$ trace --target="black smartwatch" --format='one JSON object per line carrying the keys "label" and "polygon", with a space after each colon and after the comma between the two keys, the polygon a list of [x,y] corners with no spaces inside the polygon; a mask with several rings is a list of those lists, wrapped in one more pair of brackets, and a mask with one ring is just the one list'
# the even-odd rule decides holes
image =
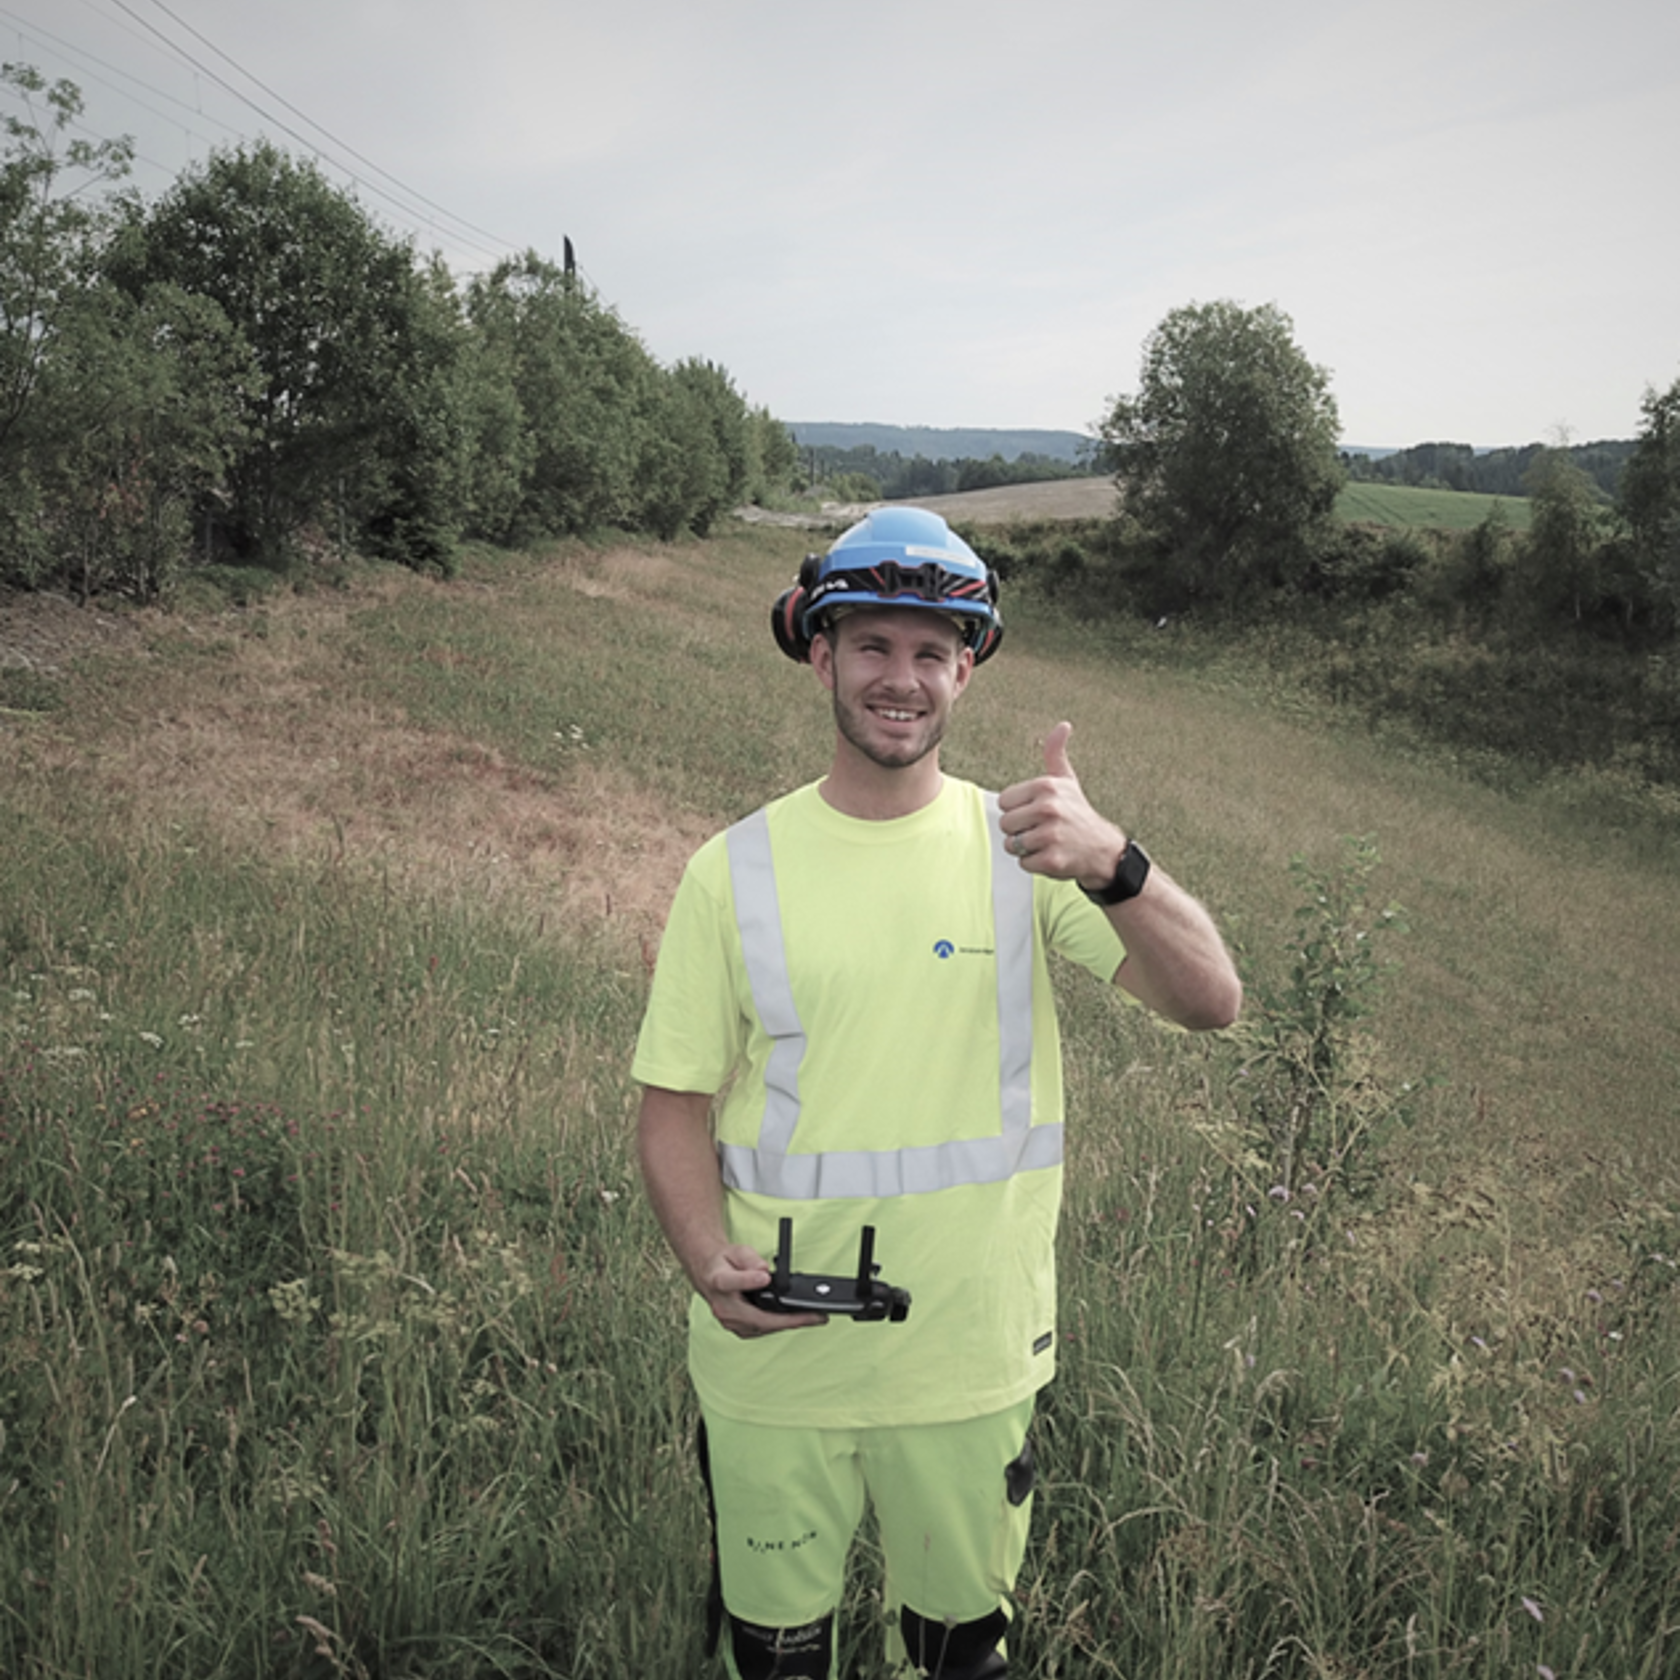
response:
{"label": "black smartwatch", "polygon": [[1150,870],[1150,859],[1135,839],[1129,839],[1120,857],[1114,876],[1105,886],[1095,889],[1082,886],[1081,890],[1096,904],[1107,906],[1123,903],[1133,898],[1142,890]]}

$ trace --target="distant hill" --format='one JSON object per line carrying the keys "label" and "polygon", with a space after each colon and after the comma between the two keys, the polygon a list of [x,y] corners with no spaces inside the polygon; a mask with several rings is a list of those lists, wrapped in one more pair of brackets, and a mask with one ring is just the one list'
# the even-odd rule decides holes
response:
{"label": "distant hill", "polygon": [[907,458],[919,455],[928,460],[989,460],[994,454],[1009,462],[1023,455],[1040,455],[1076,464],[1092,442],[1084,433],[1041,429],[991,429],[910,427],[871,423],[787,422],[788,428],[801,448],[874,449],[883,454],[898,454]]}

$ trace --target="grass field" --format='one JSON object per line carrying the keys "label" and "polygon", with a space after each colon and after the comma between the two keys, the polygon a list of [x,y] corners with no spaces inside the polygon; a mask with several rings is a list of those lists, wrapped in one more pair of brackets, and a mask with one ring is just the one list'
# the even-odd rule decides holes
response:
{"label": "grass field", "polygon": [[[1530,508],[1526,498],[1350,482],[1338,498],[1335,515],[1343,521],[1401,528],[1469,529],[1480,523],[1497,505],[1513,530],[1527,529]],[[1061,518],[1090,519],[1110,517],[1117,509],[1113,481],[1107,478],[1081,478],[916,499],[916,504],[941,512],[950,520],[976,524]]]}
{"label": "grass field", "polygon": [[[672,1680],[701,1671],[705,1533],[679,1322],[684,1296],[631,1167],[629,1055],[663,912],[685,856],[705,833],[821,768],[831,726],[815,681],[776,654],[764,620],[809,540],[803,532],[732,529],[705,545],[568,547],[524,559],[480,555],[449,585],[392,572],[222,615],[113,619],[71,653],[25,635],[35,669],[0,730],[0,1676],[497,1676]],[[1073,719],[1072,760],[1092,793],[1212,906],[1238,947],[1251,998],[1245,1028],[1209,1041],[1166,1034],[1070,976],[1062,996],[1073,1148],[1062,1238],[1063,1367],[1041,1410],[1042,1482],[1012,1672],[1035,1677],[1639,1677],[1680,1673],[1680,1184],[1680,907],[1673,836],[1616,831],[1565,783],[1504,796],[1232,672],[1127,664],[1111,629],[1015,598],[1005,647],[963,697],[947,764],[993,786],[1031,772],[1046,728]],[[863,1567],[847,1603],[848,1673],[874,1676],[878,1609]]]}
{"label": "grass field", "polygon": [[1348,483],[1337,498],[1336,515],[1343,522],[1372,524],[1396,528],[1432,528],[1463,531],[1479,524],[1497,509],[1512,530],[1528,529],[1531,505],[1526,497],[1499,497],[1485,494],[1370,483]]}

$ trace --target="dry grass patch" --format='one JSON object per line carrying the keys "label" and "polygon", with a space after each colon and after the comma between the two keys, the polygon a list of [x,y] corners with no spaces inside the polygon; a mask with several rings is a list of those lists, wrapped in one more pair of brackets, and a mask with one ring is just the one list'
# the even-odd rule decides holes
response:
{"label": "dry grass patch", "polygon": [[[266,609],[261,636],[218,620],[186,624],[153,614],[135,616],[136,653],[157,637],[196,643],[199,657],[151,661],[114,674],[111,693],[45,724],[0,733],[0,770],[19,785],[32,776],[59,787],[67,805],[121,809],[139,830],[167,824],[209,832],[231,845],[271,857],[320,858],[373,867],[420,893],[484,898],[591,933],[608,932],[632,951],[651,951],[683,863],[709,830],[699,819],[667,807],[621,770],[578,756],[539,772],[468,736],[418,728],[394,712],[353,698],[331,676],[337,645],[353,606],[366,607],[366,595],[354,599],[292,596]],[[661,559],[625,550],[566,580],[584,592],[643,587]]]}

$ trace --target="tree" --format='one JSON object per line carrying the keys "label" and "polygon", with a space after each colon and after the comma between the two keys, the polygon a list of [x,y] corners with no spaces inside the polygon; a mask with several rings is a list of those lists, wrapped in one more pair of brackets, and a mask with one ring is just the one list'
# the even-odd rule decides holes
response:
{"label": "tree", "polygon": [[257,377],[244,343],[212,300],[154,285],[137,301],[107,285],[85,289],[67,306],[40,384],[29,472],[40,493],[39,531],[50,553],[46,565],[82,597],[114,591],[145,602],[166,594],[192,546],[191,515],[246,441],[242,410]]}
{"label": "tree", "polygon": [[1307,360],[1294,341],[1292,322],[1273,304],[1248,309],[1229,301],[1181,307],[1167,315],[1145,342],[1138,394],[1117,399],[1100,432],[1126,509],[1159,544],[1166,572],[1188,599],[1228,597],[1244,585],[1285,583],[1304,569],[1310,537],[1330,513],[1345,476],[1337,452],[1339,422],[1326,371]]}
{"label": "tree", "polygon": [[53,577],[56,567],[46,490],[39,469],[42,423],[40,391],[67,313],[80,289],[99,217],[85,198],[90,190],[122,178],[132,154],[129,141],[64,140],[64,131],[78,120],[83,106],[78,88],[64,79],[50,84],[29,65],[0,65],[0,90],[19,100],[22,112],[0,115],[0,369],[0,580],[32,587]]}
{"label": "tree", "polygon": [[800,466],[799,448],[785,424],[775,418],[766,406],[753,408],[749,418],[749,432],[757,468],[756,481],[748,487],[752,500],[761,502],[767,493],[792,488]]}
{"label": "tree", "polygon": [[519,407],[526,462],[519,504],[508,534],[563,535],[606,525],[635,526],[645,494],[639,475],[647,457],[645,428],[662,406],[648,396],[648,386],[659,378],[658,364],[616,314],[552,262],[533,252],[503,262],[468,288],[467,313],[480,340],[478,353],[507,369]]}
{"label": "tree", "polygon": [[[77,286],[76,272],[95,215],[82,198],[89,188],[124,177],[133,155],[128,139],[94,142],[76,139],[61,147],[63,130],[77,121],[83,108],[79,90],[66,79],[49,84],[31,66],[8,63],[0,67],[0,82],[22,100],[25,114],[0,116],[0,133],[8,144],[0,160],[0,468],[5,465],[7,448],[24,419],[48,355],[61,303]],[[62,182],[66,173],[75,181],[67,190]]]}
{"label": "tree", "polygon": [[639,401],[641,420],[636,479],[639,492],[636,525],[669,542],[688,529],[703,530],[724,500],[726,470],[712,426],[712,418],[701,393],[671,372],[659,372],[645,383]]}
{"label": "tree", "polygon": [[1579,622],[1601,605],[1599,498],[1591,480],[1561,447],[1540,452],[1525,478],[1531,501],[1530,529],[1520,553],[1519,576],[1526,604],[1543,617],[1568,616]]}
{"label": "tree", "polygon": [[1680,382],[1678,378],[1664,394],[1648,389],[1642,404],[1644,423],[1622,477],[1620,489],[1621,508],[1632,535],[1635,562],[1648,589],[1671,626],[1680,620]]}
{"label": "tree", "polygon": [[748,407],[725,369],[708,361],[692,358],[677,364],[670,375],[704,419],[704,426],[693,440],[706,458],[700,481],[704,487],[688,518],[697,535],[706,535],[718,516],[738,504],[748,488],[751,464],[751,438]]}
{"label": "tree", "polygon": [[433,563],[453,513],[433,492],[451,480],[452,415],[440,409],[452,391],[446,365],[459,343],[441,324],[436,298],[407,244],[385,235],[354,200],[326,181],[312,164],[296,162],[265,141],[216,154],[184,175],[147,215],[136,218],[108,256],[108,273],[136,298],[152,283],[167,283],[215,301],[249,346],[263,379],[247,410],[252,442],[229,467],[229,529],[237,550],[273,563],[285,560],[300,530],[310,522],[339,523],[399,558]]}

